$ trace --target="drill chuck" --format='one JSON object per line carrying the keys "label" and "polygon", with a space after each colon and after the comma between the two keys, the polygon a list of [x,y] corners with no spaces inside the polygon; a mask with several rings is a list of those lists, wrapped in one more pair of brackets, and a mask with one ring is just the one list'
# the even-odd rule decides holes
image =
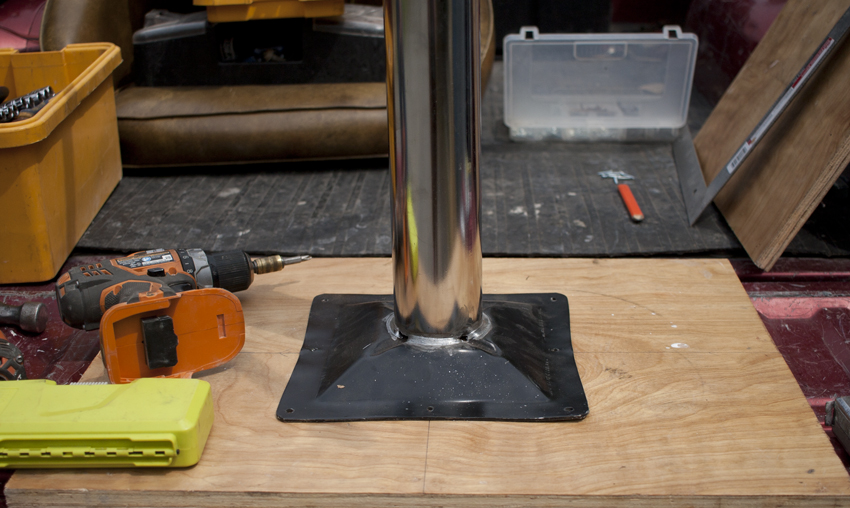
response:
{"label": "drill chuck", "polygon": [[236,292],[246,290],[252,284],[254,275],[253,266],[249,256],[243,251],[238,250],[215,254],[208,254],[207,256],[213,279],[213,286],[224,289],[231,292]]}

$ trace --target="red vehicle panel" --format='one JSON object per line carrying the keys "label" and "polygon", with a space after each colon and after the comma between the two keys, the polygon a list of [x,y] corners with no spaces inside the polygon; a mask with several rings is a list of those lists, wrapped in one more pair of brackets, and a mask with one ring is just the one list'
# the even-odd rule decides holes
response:
{"label": "red vehicle panel", "polygon": [[39,51],[39,34],[42,17],[46,0],[0,0],[0,48],[14,48],[20,51]]}

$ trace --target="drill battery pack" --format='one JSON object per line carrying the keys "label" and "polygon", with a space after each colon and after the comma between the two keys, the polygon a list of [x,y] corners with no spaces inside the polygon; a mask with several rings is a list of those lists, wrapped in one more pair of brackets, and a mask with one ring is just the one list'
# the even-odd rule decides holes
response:
{"label": "drill battery pack", "polygon": [[241,350],[245,341],[245,321],[240,301],[230,292],[216,288],[204,288],[163,296],[162,292],[140,293],[137,301],[115,304],[104,313],[100,327],[101,351],[109,379],[113,383],[128,383],[140,378],[154,377],[191,378],[193,373],[213,368],[232,360]]}
{"label": "drill battery pack", "polygon": [[0,468],[187,467],[198,463],[213,423],[214,415],[210,384],[202,380],[150,378],[121,385],[57,385],[51,380],[37,380],[0,382]]}

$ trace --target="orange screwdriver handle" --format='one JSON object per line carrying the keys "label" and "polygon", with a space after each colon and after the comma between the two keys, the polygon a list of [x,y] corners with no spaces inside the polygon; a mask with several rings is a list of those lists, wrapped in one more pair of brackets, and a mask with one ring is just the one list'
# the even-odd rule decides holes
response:
{"label": "orange screwdriver handle", "polygon": [[618,189],[622,199],[627,208],[632,220],[639,222],[643,220],[644,216],[629,186],[625,184],[618,184]]}

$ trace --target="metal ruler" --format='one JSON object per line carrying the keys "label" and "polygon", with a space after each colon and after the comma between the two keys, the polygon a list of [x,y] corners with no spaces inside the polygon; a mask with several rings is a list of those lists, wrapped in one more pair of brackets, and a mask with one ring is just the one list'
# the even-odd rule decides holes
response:
{"label": "metal ruler", "polygon": [[690,133],[687,128],[682,129],[682,133],[673,146],[673,150],[690,225],[694,225],[701,215],[729,180],[737,169],[741,166],[764,136],[821,65],[840,43],[850,27],[850,7],[829,32],[826,38],[799,72],[791,83],[724,167],[707,187],[695,152]]}

